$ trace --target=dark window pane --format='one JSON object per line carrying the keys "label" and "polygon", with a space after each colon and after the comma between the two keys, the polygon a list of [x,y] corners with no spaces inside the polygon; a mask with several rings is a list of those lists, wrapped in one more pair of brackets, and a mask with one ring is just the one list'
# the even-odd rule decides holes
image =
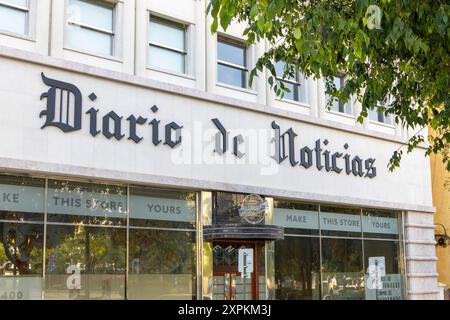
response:
{"label": "dark window pane", "polygon": [[322,238],[322,299],[327,300],[361,300],[364,296],[364,278],[362,254],[362,241],[350,239],[338,239]]}
{"label": "dark window pane", "polygon": [[246,196],[246,194],[239,194],[223,192],[213,192],[213,209],[212,224],[249,224],[242,216],[241,218],[239,211]]}
{"label": "dark window pane", "polygon": [[127,197],[126,188],[117,186],[102,185],[64,181],[59,181],[49,180],[48,201],[48,221],[57,222],[77,223],[111,225],[126,225],[127,207]]}
{"label": "dark window pane", "polygon": [[56,299],[60,300],[73,299],[125,299],[126,247],[126,228],[119,228],[47,225],[45,299]]}
{"label": "dark window pane", "polygon": [[128,295],[128,299],[155,299],[159,300],[164,299],[176,300],[180,299],[187,300],[195,299],[195,275],[196,271],[195,264],[195,232],[147,230],[132,230],[130,232],[130,245]]}
{"label": "dark window pane", "polygon": [[403,292],[403,283],[404,279],[400,267],[401,263],[400,258],[400,253],[399,242],[395,241],[364,240],[364,251],[366,271],[365,280],[365,298],[368,300],[402,300],[404,295]]}
{"label": "dark window pane", "polygon": [[320,266],[319,239],[315,238],[291,237],[287,237],[282,241],[275,242],[275,268],[276,290],[276,299],[283,300],[316,300],[320,299]]}
{"label": "dark window pane", "polygon": [[0,300],[40,300],[42,296],[43,240],[43,234],[44,228],[43,224],[13,223],[0,223],[0,234],[1,238],[0,253]]}
{"label": "dark window pane", "polygon": [[218,82],[238,87],[246,88],[247,87],[246,82],[246,71],[231,67],[223,65],[219,63],[218,66]]}
{"label": "dark window pane", "polygon": [[246,51],[245,47],[225,42],[222,40],[218,40],[218,58],[219,60],[234,64],[242,67],[246,67]]}

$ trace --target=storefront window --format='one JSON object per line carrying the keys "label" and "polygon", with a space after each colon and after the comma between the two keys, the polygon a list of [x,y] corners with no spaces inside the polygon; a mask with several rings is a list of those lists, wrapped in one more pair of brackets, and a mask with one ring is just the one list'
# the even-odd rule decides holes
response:
{"label": "storefront window", "polygon": [[0,237],[1,241],[0,250],[0,300],[37,300],[42,298],[42,278],[44,225],[44,193],[45,181],[41,179],[33,179],[25,177],[0,176]]}
{"label": "storefront window", "polygon": [[273,202],[275,209],[273,219],[275,225],[283,226],[285,229],[285,234],[319,235],[319,213],[318,215],[319,208],[317,205],[313,205],[294,202],[277,200]]}
{"label": "storefront window", "polygon": [[195,285],[196,281],[195,254],[196,247],[195,228],[195,193],[164,191],[147,188],[132,188],[130,192],[129,278],[127,294],[129,299],[182,299],[186,300],[195,299]]}
{"label": "storefront window", "polygon": [[275,243],[275,259],[276,281],[276,298],[282,300],[316,300],[320,298],[320,261],[319,238],[307,237],[299,237],[287,236],[284,241],[279,241]]}
{"label": "storefront window", "polygon": [[347,239],[323,238],[321,241],[322,253],[322,300],[359,300],[364,298],[364,278],[362,252],[362,240]]}
{"label": "storefront window", "polygon": [[330,207],[322,206],[320,208],[320,218],[319,222],[322,236],[330,236],[353,237],[362,237],[361,209],[356,208]]}
{"label": "storefront window", "polygon": [[400,266],[400,250],[398,241],[364,240],[365,266],[366,266],[365,283],[365,300],[399,300],[403,299],[403,277]]}
{"label": "storefront window", "polygon": [[49,188],[47,201],[48,205],[48,222],[69,223],[116,226],[126,226],[127,208],[127,192],[126,187],[81,183],[66,181],[58,181],[50,180],[48,184]]}
{"label": "storefront window", "polygon": [[82,225],[76,226],[47,225],[47,234],[46,267],[45,292],[45,299],[125,299],[125,292],[126,248],[126,228],[87,227]]}
{"label": "storefront window", "polygon": [[362,223],[362,227],[365,238],[374,238],[391,239],[398,240],[400,235],[399,218],[397,213],[377,210],[363,210]]}

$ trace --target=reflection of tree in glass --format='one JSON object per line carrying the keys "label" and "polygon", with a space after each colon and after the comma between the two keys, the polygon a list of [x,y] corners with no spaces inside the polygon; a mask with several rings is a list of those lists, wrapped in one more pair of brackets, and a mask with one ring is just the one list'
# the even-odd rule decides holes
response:
{"label": "reflection of tree in glass", "polygon": [[83,226],[63,227],[49,226],[49,233],[53,233],[51,236],[56,243],[49,243],[47,250],[47,256],[53,256],[56,260],[56,268],[55,273],[66,273],[67,266],[79,264],[83,271],[87,273],[123,273],[125,269],[125,230],[109,228],[91,228]]}
{"label": "reflection of tree in glass", "polygon": [[193,233],[189,232],[175,231],[137,230],[130,230],[130,260],[139,259],[139,273],[174,274],[191,274],[194,267],[195,247],[194,242]]}

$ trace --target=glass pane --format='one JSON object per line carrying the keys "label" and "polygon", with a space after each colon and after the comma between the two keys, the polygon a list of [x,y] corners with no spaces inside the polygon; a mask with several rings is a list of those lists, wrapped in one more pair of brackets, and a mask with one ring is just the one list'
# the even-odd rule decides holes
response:
{"label": "glass pane", "polygon": [[67,34],[66,45],[70,48],[85,50],[91,52],[106,55],[112,55],[113,40],[113,36],[99,32],[72,25],[67,25]]}
{"label": "glass pane", "polygon": [[126,188],[115,186],[101,185],[63,181],[58,181],[50,180],[48,194],[48,221],[57,222],[94,224],[109,225],[126,225],[127,209],[127,195]]}
{"label": "glass pane", "polygon": [[299,101],[299,85],[290,83],[288,82],[283,82],[284,86],[288,89],[289,89],[289,92],[285,91],[283,96],[282,99],[290,100],[295,101]]}
{"label": "glass pane", "polygon": [[362,237],[362,226],[360,213],[360,209],[348,208],[343,208],[329,207],[321,206],[320,211],[320,226],[322,235],[336,236],[355,237]]}
{"label": "glass pane", "polygon": [[375,107],[375,109],[370,110],[368,111],[369,119],[372,121],[379,121],[378,116],[378,112]]}
{"label": "glass pane", "polygon": [[20,34],[24,35],[28,33],[27,28],[27,13],[19,10],[6,7],[0,5],[0,30],[3,30]]}
{"label": "glass pane", "polygon": [[1,0],[4,2],[9,4],[23,7],[27,7],[27,0]]}
{"label": "glass pane", "polygon": [[8,176],[0,176],[0,219],[16,221],[44,221],[44,207],[45,181],[42,179],[35,179],[17,176]]}
{"label": "glass pane", "polygon": [[[336,112],[339,112],[348,114],[352,114],[352,110],[351,105],[349,102],[345,103],[345,104],[340,101],[338,101],[334,100],[330,110],[332,110]],[[334,77],[334,82],[333,80],[334,85],[336,88],[336,90],[340,90],[343,87],[344,83],[344,77]],[[331,95],[326,94],[326,99],[328,102],[330,98],[331,100]]]}
{"label": "glass pane", "polygon": [[319,209],[317,205],[313,205],[280,200],[275,200],[274,205],[273,224],[285,227],[285,234],[292,234],[315,235],[319,235],[319,214],[318,216]]}
{"label": "glass pane", "polygon": [[158,68],[179,73],[185,73],[185,56],[184,54],[160,48],[150,45],[149,51],[149,55],[148,60],[150,65]]}
{"label": "glass pane", "polygon": [[0,248],[0,300],[38,300],[42,299],[43,237],[44,228],[42,224],[12,223],[8,223],[2,222],[0,226],[1,243]]}
{"label": "glass pane", "polygon": [[362,226],[365,238],[374,238],[395,239],[399,239],[399,232],[401,228],[400,222],[397,213],[393,212],[389,212],[374,210],[364,210],[362,218]]}
{"label": "glass pane", "polygon": [[149,27],[149,37],[150,43],[153,43],[165,46],[183,51],[185,51],[185,30],[183,26],[175,23],[151,17]]}
{"label": "glass pane", "polygon": [[218,59],[223,61],[244,67],[246,66],[246,51],[245,47],[236,45],[219,40],[218,43]]}
{"label": "glass pane", "polygon": [[285,237],[285,240],[275,242],[275,259],[276,293],[276,299],[283,300],[320,300],[320,263],[319,238]]}
{"label": "glass pane", "polygon": [[246,82],[246,71],[230,67],[220,64],[218,64],[218,82],[238,87],[245,88],[247,87]]}
{"label": "glass pane", "polygon": [[61,300],[78,299],[125,299],[126,251],[126,229],[97,227],[48,225],[47,230],[46,260],[45,299],[51,300],[56,299]]}
{"label": "glass pane", "polygon": [[366,300],[403,300],[403,277],[401,273],[400,262],[401,264],[400,255],[399,242],[389,241],[375,241],[364,240],[364,251],[366,271],[365,280],[365,296]]}
{"label": "glass pane", "polygon": [[189,193],[177,191],[158,190],[150,188],[132,187],[130,191],[130,226],[153,227],[159,227],[180,228],[191,229],[195,228],[195,193]]}
{"label": "glass pane", "polygon": [[364,277],[362,255],[362,241],[350,239],[336,239],[322,238],[322,300],[361,300],[364,296]]}
{"label": "glass pane", "polygon": [[102,5],[97,2],[93,1],[74,0],[70,0],[68,10],[68,19],[79,23],[98,28],[108,31],[113,32],[113,8],[110,6]]}
{"label": "glass pane", "polygon": [[195,232],[190,232],[147,230],[136,230],[130,229],[130,241],[128,297],[130,299],[181,300],[179,299],[188,300],[195,299],[195,275],[196,271],[195,264]]}

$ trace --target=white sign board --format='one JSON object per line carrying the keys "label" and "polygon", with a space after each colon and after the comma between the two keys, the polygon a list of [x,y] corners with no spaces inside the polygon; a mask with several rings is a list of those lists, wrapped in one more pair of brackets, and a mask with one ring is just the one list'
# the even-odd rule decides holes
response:
{"label": "white sign board", "polygon": [[253,274],[253,249],[239,249],[238,256],[238,271],[242,274],[242,278],[250,278],[251,274],[252,272]]}
{"label": "white sign board", "polygon": [[385,267],[385,257],[381,256],[379,257],[369,257],[369,261],[368,272],[369,277],[367,283],[367,287],[370,289],[381,289],[383,288],[382,277],[386,276]]}

